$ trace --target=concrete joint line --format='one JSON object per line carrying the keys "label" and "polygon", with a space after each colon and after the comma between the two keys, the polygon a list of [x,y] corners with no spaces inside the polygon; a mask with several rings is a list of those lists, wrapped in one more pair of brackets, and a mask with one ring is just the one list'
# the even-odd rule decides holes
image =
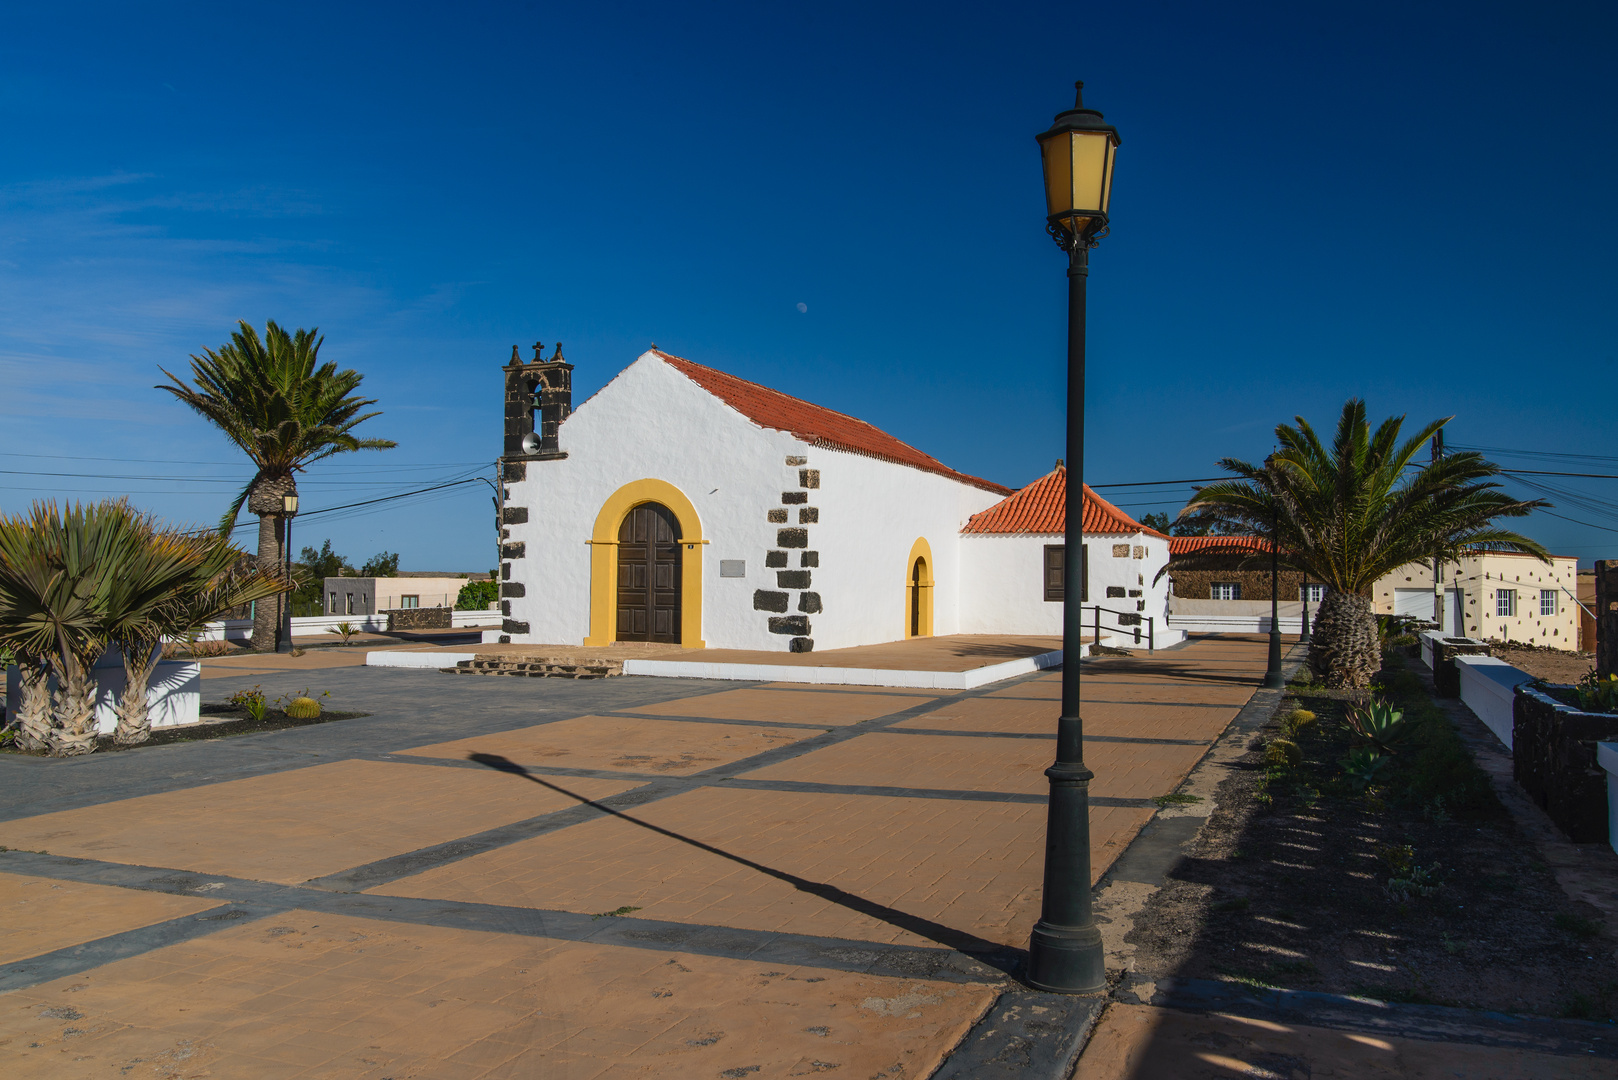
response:
{"label": "concrete joint line", "polygon": [[933,1080],[1067,1080],[1107,1001],[1102,995],[1060,995],[1018,989],[1001,994],[932,1076]]}
{"label": "concrete joint line", "polygon": [[604,918],[572,912],[375,894],[337,893],[309,886],[290,886],[155,867],[136,866],[25,852],[0,853],[0,871],[175,895],[203,895],[225,901],[225,906],[124,932],[0,966],[0,993],[80,973],[105,964],[207,935],[246,919],[263,919],[295,909],[436,927],[605,944],[655,951],[682,952],[776,964],[806,965],[894,978],[924,978],[958,982],[1005,982],[1021,962],[1021,953],[1009,949],[978,955],[945,948],[906,946],[827,937],[621,917]]}

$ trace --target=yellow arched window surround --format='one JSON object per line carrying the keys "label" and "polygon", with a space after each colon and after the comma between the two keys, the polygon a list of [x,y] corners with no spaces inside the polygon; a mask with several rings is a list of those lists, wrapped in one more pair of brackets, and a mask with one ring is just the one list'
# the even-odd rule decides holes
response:
{"label": "yellow arched window surround", "polygon": [[[926,538],[918,538],[912,546],[905,565],[904,637],[933,636],[934,589],[933,556]],[[913,613],[919,617],[913,621]]]}

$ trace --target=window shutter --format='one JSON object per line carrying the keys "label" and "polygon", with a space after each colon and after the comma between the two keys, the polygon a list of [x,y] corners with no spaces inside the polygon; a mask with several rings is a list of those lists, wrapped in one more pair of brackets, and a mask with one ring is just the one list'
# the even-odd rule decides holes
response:
{"label": "window shutter", "polygon": [[1065,545],[1044,545],[1044,600],[1050,602],[1060,602],[1064,599]]}

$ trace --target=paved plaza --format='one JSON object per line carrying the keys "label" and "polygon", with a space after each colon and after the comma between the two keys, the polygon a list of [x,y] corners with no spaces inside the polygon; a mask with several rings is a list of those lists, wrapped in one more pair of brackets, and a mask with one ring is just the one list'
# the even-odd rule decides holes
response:
{"label": "paved plaza", "polygon": [[[330,706],[370,715],[327,725],[66,760],[0,759],[0,953],[0,1074],[24,1077],[483,1078],[929,1076],[1005,1002],[1032,998],[1012,979],[1039,909],[1047,766],[1052,758],[1061,674],[1051,671],[962,692],[620,678],[591,682],[453,677],[429,671],[268,667],[244,676],[211,671],[209,701],[258,682],[268,691],[331,690]],[[1266,659],[1262,638],[1201,638],[1173,651],[1086,663],[1087,760],[1098,775],[1092,789],[1092,873],[1099,879],[1252,696]],[[1146,1026],[1114,1007],[1096,1038],[1127,1061]]]}

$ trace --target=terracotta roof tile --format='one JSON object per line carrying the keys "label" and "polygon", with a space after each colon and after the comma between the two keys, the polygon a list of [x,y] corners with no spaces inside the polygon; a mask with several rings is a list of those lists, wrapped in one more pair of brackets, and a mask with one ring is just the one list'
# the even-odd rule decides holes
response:
{"label": "terracotta roof tile", "polygon": [[1269,542],[1259,537],[1240,535],[1238,536],[1176,536],[1170,538],[1169,547],[1171,556],[1188,554],[1214,548],[1236,554],[1247,552],[1262,553],[1270,550]]}
{"label": "terracotta roof tile", "polygon": [[920,469],[989,491],[1007,495],[1014,489],[953,470],[934,458],[862,420],[789,396],[784,393],[654,349],[654,354],[709,393],[728,404],[757,425],[787,432],[811,445],[852,452]]}
{"label": "terracotta roof tile", "polygon": [[[1030,534],[1055,535],[1064,533],[1066,525],[1066,476],[1064,468],[1058,468],[992,507],[971,517],[962,532],[981,534]],[[1167,539],[1163,534],[1140,524],[1084,485],[1083,532],[1087,534],[1127,534],[1142,533]]]}

